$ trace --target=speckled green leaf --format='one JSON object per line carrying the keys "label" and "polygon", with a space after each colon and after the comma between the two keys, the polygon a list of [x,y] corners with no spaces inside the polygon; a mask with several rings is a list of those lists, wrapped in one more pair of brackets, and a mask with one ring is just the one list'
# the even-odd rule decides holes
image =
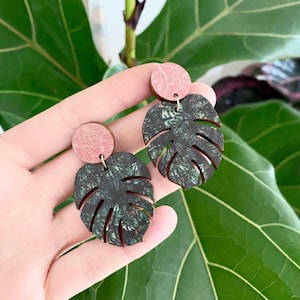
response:
{"label": "speckled green leaf", "polygon": [[223,135],[219,128],[221,125],[218,115],[208,100],[201,95],[191,94],[182,99],[178,104],[175,102],[161,101],[147,112],[143,126],[143,133],[145,144],[149,143],[148,152],[153,163],[158,166],[160,173],[165,177],[185,188],[197,186],[207,181],[214,173],[219,166],[221,161],[223,148]]}
{"label": "speckled green leaf", "polygon": [[[149,180],[150,176],[146,166],[137,158],[132,154],[123,152],[119,152],[109,157],[106,162],[107,169],[101,164],[87,164],[82,167],[76,175],[74,196],[76,205],[79,210],[82,206],[81,215],[82,221],[91,232],[96,235],[99,239],[114,245],[122,246],[134,244],[143,240],[143,236],[150,224],[151,217],[153,216],[153,190],[152,185]],[[143,199],[144,196],[149,200]]]}

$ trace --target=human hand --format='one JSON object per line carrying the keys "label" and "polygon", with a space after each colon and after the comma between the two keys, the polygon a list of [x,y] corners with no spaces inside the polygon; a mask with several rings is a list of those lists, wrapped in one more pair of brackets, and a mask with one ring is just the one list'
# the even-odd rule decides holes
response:
{"label": "human hand", "polygon": [[[91,234],[82,223],[79,212],[73,203],[54,214],[52,210],[72,194],[75,175],[82,163],[71,149],[61,152],[70,146],[73,133],[81,124],[92,121],[103,122],[123,110],[134,105],[150,96],[149,81],[150,75],[156,64],[148,64],[124,71],[66,99],[48,110],[0,135],[0,221],[0,299],[20,300],[67,299],[83,290],[148,252],[169,236],[175,228],[177,219],[173,209],[165,206],[155,209],[154,217],[142,243],[127,247],[117,247],[95,240],[87,242],[65,254],[70,248],[90,238]],[[115,152],[122,151],[135,153],[144,147],[141,130],[144,117],[149,107],[144,107],[125,117],[114,122],[109,125],[115,137],[116,144]],[[163,178],[153,166],[149,165],[156,200],[176,190],[178,186]],[[215,105],[215,95],[211,88],[203,84],[193,83],[191,92],[204,95]],[[58,156],[44,164],[44,162],[55,155]]]}

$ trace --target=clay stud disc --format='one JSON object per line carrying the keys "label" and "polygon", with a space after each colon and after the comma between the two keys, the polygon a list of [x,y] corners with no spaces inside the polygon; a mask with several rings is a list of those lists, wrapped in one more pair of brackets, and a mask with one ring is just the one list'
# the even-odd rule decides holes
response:
{"label": "clay stud disc", "polygon": [[161,64],[152,72],[150,80],[150,85],[153,92],[159,99],[172,101],[176,101],[185,97],[189,93],[191,85],[191,79],[189,75],[185,69],[179,65],[174,63],[169,62]]}
{"label": "clay stud disc", "polygon": [[102,154],[105,160],[109,158],[113,151],[114,147],[114,139],[112,134],[110,130],[105,125],[97,123],[86,123],[77,129],[74,134],[72,140],[72,146],[74,151],[81,160],[87,163],[101,163],[99,156]]}

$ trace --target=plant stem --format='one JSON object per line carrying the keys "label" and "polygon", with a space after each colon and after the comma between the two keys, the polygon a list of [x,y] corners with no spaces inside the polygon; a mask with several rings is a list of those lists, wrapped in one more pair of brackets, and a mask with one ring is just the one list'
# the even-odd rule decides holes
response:
{"label": "plant stem", "polygon": [[124,15],[125,21],[126,41],[125,46],[125,55],[124,60],[125,64],[129,67],[131,67],[135,66],[136,62],[135,50],[136,48],[136,41],[135,28],[132,27],[128,21],[133,17],[136,7],[136,0],[125,0],[125,11]]}

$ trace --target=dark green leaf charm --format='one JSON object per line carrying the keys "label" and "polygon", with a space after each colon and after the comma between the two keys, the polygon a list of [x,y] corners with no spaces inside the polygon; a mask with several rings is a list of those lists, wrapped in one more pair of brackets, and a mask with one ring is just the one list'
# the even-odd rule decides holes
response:
{"label": "dark green leaf charm", "polygon": [[150,175],[145,165],[136,157],[130,153],[120,152],[109,157],[106,161],[107,168],[101,164],[86,164],[78,171],[75,181],[75,200],[78,210],[82,207],[81,214],[82,221],[90,231],[100,239],[111,244],[121,246],[134,244],[143,240],[143,236],[150,224],[151,217],[153,216],[153,187],[149,180]]}
{"label": "dark green leaf charm", "polygon": [[151,141],[148,150],[149,155],[154,165],[158,165],[159,170],[162,175],[167,177],[172,181],[186,188],[197,186],[207,181],[207,179],[213,175],[215,169],[219,167],[221,161],[224,142],[223,135],[219,128],[221,124],[219,117],[214,109],[208,100],[202,96],[197,94],[192,94],[187,96],[178,102],[161,101],[150,109],[145,118],[143,126],[143,134],[146,145]]}

